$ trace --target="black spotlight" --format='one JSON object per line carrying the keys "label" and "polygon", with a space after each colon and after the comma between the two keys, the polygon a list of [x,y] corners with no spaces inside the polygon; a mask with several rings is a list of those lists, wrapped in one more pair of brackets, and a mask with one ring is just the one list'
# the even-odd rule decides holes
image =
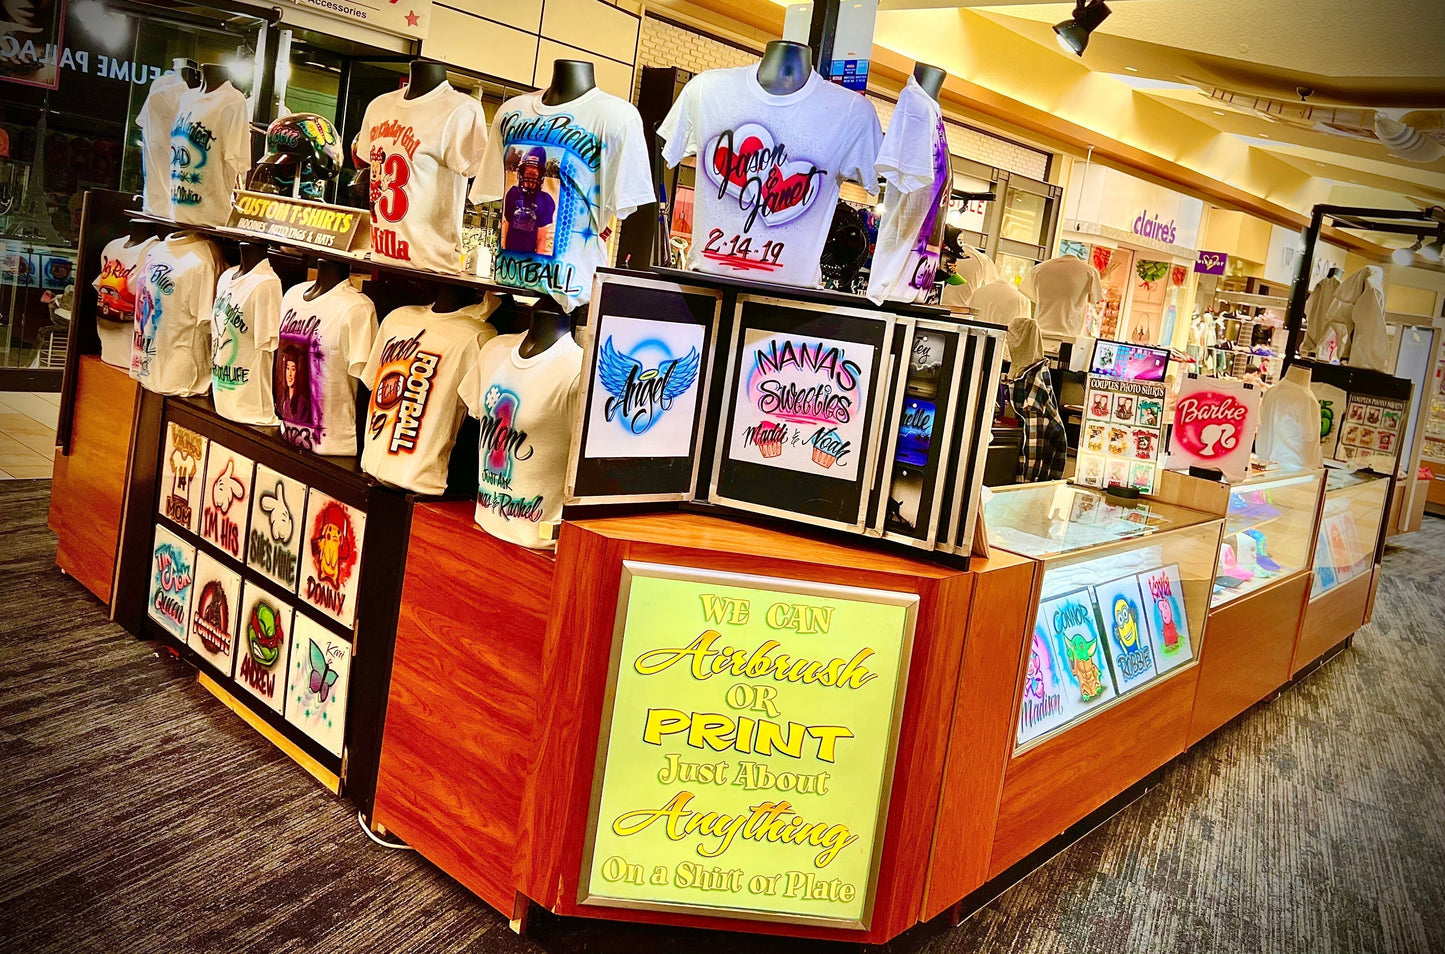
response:
{"label": "black spotlight", "polygon": [[1111,11],[1103,0],[1077,0],[1072,18],[1054,25],[1053,29],[1063,49],[1081,57],[1086,48],[1091,34],[1096,29],[1109,17]]}

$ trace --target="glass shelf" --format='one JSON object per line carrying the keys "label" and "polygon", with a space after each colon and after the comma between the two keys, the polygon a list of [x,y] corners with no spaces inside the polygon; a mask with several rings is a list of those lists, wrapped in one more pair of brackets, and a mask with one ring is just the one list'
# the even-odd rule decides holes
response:
{"label": "glass shelf", "polygon": [[1327,472],[1324,502],[1314,556],[1314,581],[1311,600],[1369,571],[1373,561],[1388,493],[1389,478],[1375,473],[1332,468]]}
{"label": "glass shelf", "polygon": [[1211,599],[1211,608],[1221,606],[1307,568],[1310,557],[1310,543],[1325,470],[1318,468],[1306,471],[1262,474],[1232,486]]}
{"label": "glass shelf", "polygon": [[991,544],[1021,555],[1042,560],[1066,556],[1152,534],[1202,524],[1215,519],[1208,514],[1150,500],[1113,497],[1097,489],[1057,481],[996,488],[984,507]]}

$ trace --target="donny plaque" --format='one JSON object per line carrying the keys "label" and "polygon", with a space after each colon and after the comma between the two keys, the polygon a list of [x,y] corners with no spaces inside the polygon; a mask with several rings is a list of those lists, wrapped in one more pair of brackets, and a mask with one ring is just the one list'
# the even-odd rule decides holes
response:
{"label": "donny plaque", "polygon": [[605,713],[579,895],[580,903],[865,928],[870,922],[918,596],[910,594],[627,562],[617,612],[610,709]]}

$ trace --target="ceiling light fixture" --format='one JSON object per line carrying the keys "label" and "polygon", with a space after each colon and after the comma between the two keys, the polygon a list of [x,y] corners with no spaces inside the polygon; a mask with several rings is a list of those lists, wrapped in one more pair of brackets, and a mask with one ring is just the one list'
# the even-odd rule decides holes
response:
{"label": "ceiling light fixture", "polygon": [[1433,243],[1423,246],[1418,253],[1420,257],[1431,263],[1439,263],[1445,255],[1445,234],[1437,236]]}
{"label": "ceiling light fixture", "polygon": [[1062,48],[1067,52],[1082,56],[1088,44],[1090,36],[1110,15],[1111,11],[1103,0],[1076,0],[1076,5],[1072,17],[1052,26]]}
{"label": "ceiling light fixture", "polygon": [[1418,237],[1413,246],[1397,248],[1391,253],[1391,260],[1394,264],[1402,266],[1409,266],[1413,264],[1417,253],[1422,249],[1423,241],[1423,237]]}
{"label": "ceiling light fixture", "polygon": [[1128,72],[1134,73],[1138,73],[1139,69],[1136,67],[1126,65],[1124,68]]}

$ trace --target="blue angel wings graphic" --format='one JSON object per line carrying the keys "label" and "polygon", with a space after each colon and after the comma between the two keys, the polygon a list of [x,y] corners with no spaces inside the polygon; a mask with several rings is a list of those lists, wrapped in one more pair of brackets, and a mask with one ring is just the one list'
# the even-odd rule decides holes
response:
{"label": "blue angel wings graphic", "polygon": [[608,336],[602,347],[598,362],[598,377],[603,388],[611,395],[604,407],[606,419],[613,420],[620,416],[622,424],[637,435],[647,431],[663,412],[670,409],[675,399],[686,393],[696,381],[700,365],[700,355],[696,348],[691,348],[686,356],[662,361],[656,368],[644,368],[642,362],[615,349],[612,337]]}

